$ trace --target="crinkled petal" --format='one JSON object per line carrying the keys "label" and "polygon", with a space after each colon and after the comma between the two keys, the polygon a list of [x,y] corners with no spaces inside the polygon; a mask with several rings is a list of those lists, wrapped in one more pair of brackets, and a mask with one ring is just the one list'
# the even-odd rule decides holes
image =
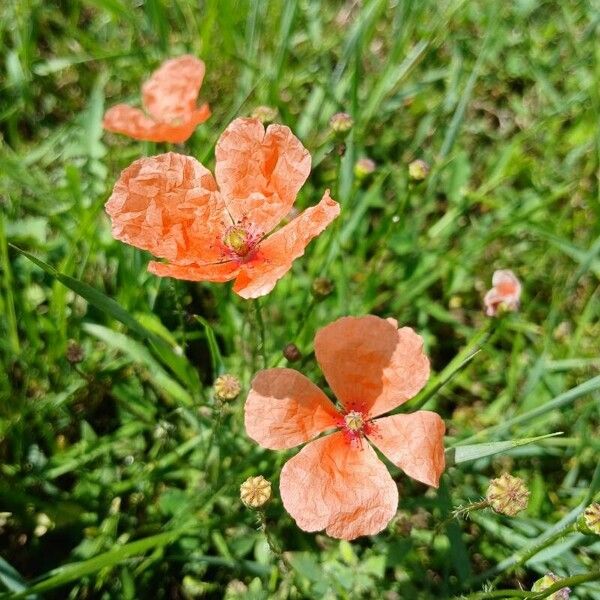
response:
{"label": "crinkled petal", "polygon": [[144,107],[153,118],[158,122],[174,124],[181,120],[186,120],[195,111],[197,98],[205,73],[205,63],[192,55],[184,55],[164,62],[152,75],[142,88],[142,96]]}
{"label": "crinkled petal", "polygon": [[170,277],[190,281],[224,282],[234,279],[239,271],[239,266],[236,262],[232,261],[202,265],[181,265],[151,261],[148,266],[148,271],[158,276],[165,277]]}
{"label": "crinkled petal", "polygon": [[187,115],[176,123],[170,123],[156,122],[138,109],[121,103],[108,110],[104,117],[103,126],[106,130],[126,135],[131,138],[144,141],[178,143],[184,142],[191,136],[197,125],[205,121],[210,115],[210,110],[206,104]]}
{"label": "crinkled petal", "polygon": [[304,254],[305,248],[312,239],[317,236],[338,216],[340,211],[339,204],[331,199],[327,190],[319,204],[306,210],[296,218],[273,234],[260,244],[253,259],[241,265],[240,273],[234,285],[234,291],[244,298],[255,298],[269,293],[273,288],[278,280],[288,272],[294,260]]}
{"label": "crinkled petal", "polygon": [[113,236],[117,239],[150,252],[157,256],[179,264],[203,264],[223,261],[222,238],[227,227],[231,224],[212,174],[194,158],[174,153],[168,153],[152,157],[139,159],[122,172],[106,205],[106,210],[111,218]]}
{"label": "crinkled petal", "polygon": [[360,410],[372,417],[385,413],[410,399],[423,387],[429,376],[429,361],[423,350],[423,339],[409,327],[398,329],[394,323],[379,317],[368,315],[361,317],[345,317],[337,320],[318,331],[314,343],[316,358],[335,395],[348,409]]}
{"label": "crinkled petal", "polygon": [[438,414],[428,411],[417,411],[410,414],[399,414],[381,418],[374,421],[372,433],[368,435],[369,440],[393,463],[414,479],[426,484],[437,488],[445,466],[444,442],[445,424]]}
{"label": "crinkled petal", "polygon": [[259,372],[254,379],[245,406],[245,424],[247,433],[252,439],[265,448],[276,449],[291,448],[307,441],[327,429],[335,427],[340,416],[333,405],[321,390],[302,374],[292,369],[284,368],[273,368]]}
{"label": "crinkled petal", "polygon": [[264,234],[268,233],[282,220],[292,207],[297,194],[309,175],[311,166],[311,157],[300,141],[293,135],[289,128],[281,125],[271,125],[265,130],[261,122],[255,119],[240,118],[233,121],[222,134],[216,146],[216,162],[215,175],[230,212],[235,221],[246,221],[255,226]]}
{"label": "crinkled petal", "polygon": [[385,528],[396,512],[398,503],[398,490],[385,465],[380,461],[372,447],[366,442],[360,447],[350,445],[346,440],[343,433],[339,432],[311,442],[285,464],[281,472],[280,483],[281,497],[285,508],[294,519],[300,528],[310,532],[324,529],[328,535],[336,538],[350,540],[363,535],[374,535]]}

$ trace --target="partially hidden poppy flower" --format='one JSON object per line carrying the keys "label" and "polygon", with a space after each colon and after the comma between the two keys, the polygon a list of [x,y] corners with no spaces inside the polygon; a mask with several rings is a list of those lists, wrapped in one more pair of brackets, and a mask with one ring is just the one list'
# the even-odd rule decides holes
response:
{"label": "partially hidden poppy flower", "polygon": [[116,239],[148,251],[167,262],[150,262],[148,270],[157,275],[193,281],[223,282],[235,279],[234,291],[244,298],[254,298],[267,294],[291,267],[294,260],[302,255],[308,243],[323,231],[339,213],[339,206],[326,191],[319,204],[308,209],[282,227],[271,233],[289,212],[300,189],[310,173],[311,156],[287,126],[271,125],[266,129],[257,119],[237,119],[230,124],[217,142],[215,176],[194,158],[174,153],[139,159],[122,172],[106,205],[106,210],[112,221],[112,234]]}
{"label": "partially hidden poppy flower", "polygon": [[126,135],[132,138],[145,141],[181,143],[187,140],[192,134],[197,125],[207,120],[211,114],[208,104],[197,107],[197,98],[205,73],[205,65],[202,61],[191,55],[185,55],[164,62],[142,86],[142,101],[145,111],[125,104],[119,104],[109,109],[104,116],[103,125],[106,130]]}
{"label": "partially hidden poppy flower", "polygon": [[[426,411],[380,417],[410,399],[423,387],[429,376],[429,361],[423,351],[423,339],[409,327],[398,328],[396,320],[370,316],[344,317],[319,330],[314,345],[316,358],[332,390],[342,405],[339,411],[323,392],[306,377],[293,369],[277,368],[260,371],[253,381],[245,406],[245,425],[248,435],[264,448],[287,449],[311,441],[283,466],[280,478],[280,493],[285,508],[303,531],[325,530],[330,536],[348,540],[377,533],[385,528],[397,511],[398,501],[397,485],[369,442],[409,476],[436,488],[445,466],[443,440],[445,425],[437,413]],[[309,441],[326,430],[330,434]]]}
{"label": "partially hidden poppy flower", "polygon": [[484,303],[487,316],[495,316],[500,308],[511,311],[516,311],[519,307],[521,291],[521,284],[519,280],[511,270],[498,270],[494,272],[492,279],[492,288],[484,295]]}

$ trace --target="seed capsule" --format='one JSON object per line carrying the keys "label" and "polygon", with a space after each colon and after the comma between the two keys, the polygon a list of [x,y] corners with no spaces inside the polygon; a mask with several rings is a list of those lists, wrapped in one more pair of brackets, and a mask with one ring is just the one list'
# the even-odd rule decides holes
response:
{"label": "seed capsule", "polygon": [[509,516],[514,516],[527,508],[530,493],[522,479],[514,477],[507,473],[504,473],[498,478],[491,480],[486,495],[486,499],[489,505],[495,512]]}
{"label": "seed capsule", "polygon": [[214,383],[214,388],[215,396],[220,400],[227,401],[234,400],[239,394],[241,390],[241,385],[238,378],[230,374],[224,374],[216,379]]}
{"label": "seed capsule", "polygon": [[248,478],[240,487],[240,497],[243,503],[248,507],[254,509],[263,507],[271,498],[271,483],[262,476],[254,476]]}

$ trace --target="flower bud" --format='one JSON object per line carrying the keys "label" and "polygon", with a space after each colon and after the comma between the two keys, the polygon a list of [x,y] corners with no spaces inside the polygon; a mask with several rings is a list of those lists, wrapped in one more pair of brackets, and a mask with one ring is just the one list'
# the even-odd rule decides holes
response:
{"label": "flower bud", "polygon": [[225,374],[220,376],[215,380],[213,388],[217,399],[224,401],[234,400],[239,394],[241,390],[241,385],[238,378],[230,374]]}
{"label": "flower bud", "polygon": [[349,131],[352,127],[354,123],[353,119],[349,114],[342,112],[334,114],[331,118],[329,122],[331,130],[336,133],[345,133]]}
{"label": "flower bud", "polygon": [[283,352],[284,357],[290,362],[295,362],[301,359],[302,355],[300,351],[297,346],[293,343],[289,343],[284,347]]}
{"label": "flower bud", "polygon": [[76,364],[80,363],[84,360],[85,356],[85,352],[83,348],[79,343],[74,340],[70,339],[67,344],[66,357],[68,361],[72,364]]}
{"label": "flower bud", "polygon": [[278,113],[277,108],[262,105],[255,107],[250,117],[260,120],[264,124],[270,123],[276,120]]}
{"label": "flower bud", "polygon": [[263,507],[271,498],[271,483],[262,476],[255,476],[253,477],[249,477],[240,487],[240,497],[242,501],[247,507],[255,509]]}
{"label": "flower bud", "polygon": [[[543,577],[535,581],[531,589],[532,592],[541,592],[552,586],[561,579],[553,573],[549,572]],[[548,600],[568,600],[570,596],[570,589],[567,587],[561,589],[547,597]]]}
{"label": "flower bud", "polygon": [[495,512],[509,516],[514,516],[527,508],[529,495],[530,493],[522,479],[514,477],[507,473],[504,473],[498,478],[491,480],[486,495],[486,499],[489,505]]}
{"label": "flower bud", "polygon": [[354,166],[354,173],[357,179],[361,180],[366,178],[374,172],[376,168],[376,164],[371,158],[363,157],[356,162]]}
{"label": "flower bud", "polygon": [[318,277],[313,281],[312,288],[312,293],[314,297],[318,299],[322,299],[328,296],[333,292],[334,286],[333,282],[329,278],[323,277]]}
{"label": "flower bud", "polygon": [[580,532],[589,535],[600,535],[600,502],[595,502],[588,506],[580,516],[577,522],[577,527]]}
{"label": "flower bud", "polygon": [[409,164],[408,168],[409,176],[412,181],[418,182],[422,181],[426,179],[430,171],[430,167],[428,163],[420,159],[416,159]]}

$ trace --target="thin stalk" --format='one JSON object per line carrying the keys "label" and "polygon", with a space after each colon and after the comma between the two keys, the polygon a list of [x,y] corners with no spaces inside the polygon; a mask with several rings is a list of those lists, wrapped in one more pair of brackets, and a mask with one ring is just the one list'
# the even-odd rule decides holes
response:
{"label": "thin stalk", "polygon": [[258,510],[257,513],[259,521],[260,530],[264,535],[270,550],[275,557],[279,560],[282,567],[282,571],[287,571],[292,569],[291,565],[285,556],[278,542],[273,535],[267,524],[266,514],[264,510]]}
{"label": "thin stalk", "polygon": [[256,320],[258,328],[259,342],[258,350],[261,357],[262,361],[263,368],[267,368],[266,343],[265,341],[266,337],[265,332],[265,328],[260,301],[257,297],[254,301],[255,312]]}

